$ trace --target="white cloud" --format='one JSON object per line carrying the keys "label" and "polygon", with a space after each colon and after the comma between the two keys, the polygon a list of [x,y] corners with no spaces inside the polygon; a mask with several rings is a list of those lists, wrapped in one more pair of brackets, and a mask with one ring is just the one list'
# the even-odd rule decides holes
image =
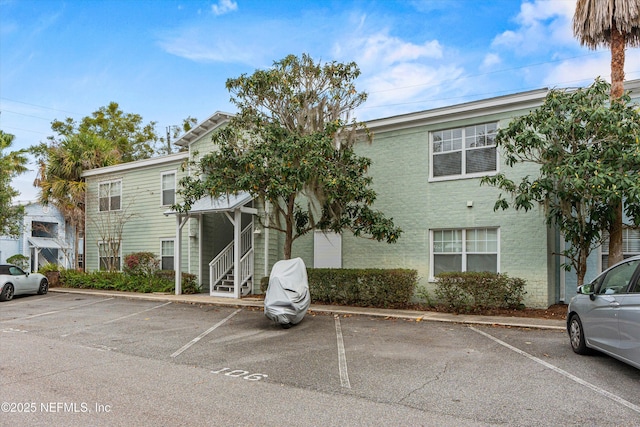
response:
{"label": "white cloud", "polygon": [[218,3],[211,6],[212,12],[217,16],[232,12],[237,10],[238,6],[236,2],[232,0],[219,0]]}
{"label": "white cloud", "polygon": [[373,63],[389,65],[413,61],[425,58],[442,58],[442,48],[437,40],[427,41],[419,45],[407,42],[395,37],[391,37],[385,32],[381,32],[355,41],[353,47],[361,51],[358,63]]}
{"label": "white cloud", "polygon": [[[598,76],[610,82],[611,67],[610,62],[611,58],[609,50],[603,50],[594,56],[590,56],[586,58],[580,58],[564,61],[548,72],[543,81],[545,85],[552,87],[559,84],[563,86],[582,86],[587,85],[593,82]],[[626,75],[624,80],[640,79],[640,49],[636,48],[634,49],[627,49],[626,53],[625,68]]]}
{"label": "white cloud", "polygon": [[492,53],[488,53],[490,54],[485,55],[484,59],[481,65],[481,69],[488,69],[493,67],[493,66],[502,64],[502,60],[500,56],[498,54]]}
{"label": "white cloud", "polygon": [[[390,35],[386,29],[375,28],[374,32],[366,32],[363,17],[358,17],[354,33],[343,35],[340,42],[335,44],[333,54],[337,59],[354,60],[363,72],[358,87],[370,94],[367,103],[358,112],[358,119],[365,119],[419,110],[443,92],[450,92],[456,84],[452,80],[462,75],[463,70],[449,59],[444,59],[445,49],[438,40],[428,40],[416,43]],[[443,86],[444,81],[450,82]]]}
{"label": "white cloud", "polygon": [[517,29],[505,31],[494,38],[491,46],[495,49],[505,49],[516,52],[521,55],[525,55],[542,50],[547,50],[552,46],[560,46],[577,43],[572,34],[572,19],[575,8],[575,1],[546,1],[536,0],[532,3],[528,2],[522,3],[520,11],[514,20],[518,25]]}

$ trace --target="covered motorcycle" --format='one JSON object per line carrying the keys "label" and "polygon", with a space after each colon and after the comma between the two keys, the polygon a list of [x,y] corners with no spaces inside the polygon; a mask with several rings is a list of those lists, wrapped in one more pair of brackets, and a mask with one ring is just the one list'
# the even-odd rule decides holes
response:
{"label": "covered motorcycle", "polygon": [[274,264],[269,279],[269,284],[266,293],[264,303],[264,308],[265,316],[286,328],[290,327],[301,322],[308,309],[310,302],[310,295],[306,267],[301,258],[286,260],[281,260]]}

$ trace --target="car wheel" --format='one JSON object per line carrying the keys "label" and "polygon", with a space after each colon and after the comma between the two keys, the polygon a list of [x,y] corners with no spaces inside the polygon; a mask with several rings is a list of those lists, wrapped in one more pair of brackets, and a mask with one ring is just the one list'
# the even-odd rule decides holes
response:
{"label": "car wheel", "polygon": [[48,291],[48,283],[46,279],[42,279],[37,293],[40,295],[46,294]]}
{"label": "car wheel", "polygon": [[5,284],[1,293],[0,294],[0,301],[8,301],[12,299],[14,295],[14,288],[12,284]]}
{"label": "car wheel", "polygon": [[587,354],[589,351],[586,345],[583,327],[580,319],[578,315],[574,314],[570,320],[569,327],[569,331],[570,343],[572,348],[575,353],[580,354]]}

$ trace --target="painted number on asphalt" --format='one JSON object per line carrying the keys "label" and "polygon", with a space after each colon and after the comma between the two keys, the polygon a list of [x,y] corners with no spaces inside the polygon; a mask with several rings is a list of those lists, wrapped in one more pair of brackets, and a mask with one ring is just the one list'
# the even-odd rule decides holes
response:
{"label": "painted number on asphalt", "polygon": [[257,381],[262,379],[268,377],[268,374],[254,373],[253,374],[248,371],[242,370],[232,370],[229,368],[222,368],[222,369],[211,371],[211,373],[218,374],[223,374],[227,376],[241,378],[251,381]]}

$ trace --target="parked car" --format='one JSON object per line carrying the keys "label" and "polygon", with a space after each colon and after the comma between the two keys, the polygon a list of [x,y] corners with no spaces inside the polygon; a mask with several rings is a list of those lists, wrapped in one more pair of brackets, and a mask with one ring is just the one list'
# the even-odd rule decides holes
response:
{"label": "parked car", "polygon": [[568,306],[567,329],[573,351],[579,354],[586,354],[591,349],[595,349],[640,369],[640,256],[634,256],[606,270],[593,281],[578,288],[578,294],[572,298]]}
{"label": "parked car", "polygon": [[47,294],[49,285],[46,277],[39,273],[30,273],[26,272],[17,266],[9,264],[0,264],[0,301],[7,301],[12,299],[14,295],[31,294]]}

